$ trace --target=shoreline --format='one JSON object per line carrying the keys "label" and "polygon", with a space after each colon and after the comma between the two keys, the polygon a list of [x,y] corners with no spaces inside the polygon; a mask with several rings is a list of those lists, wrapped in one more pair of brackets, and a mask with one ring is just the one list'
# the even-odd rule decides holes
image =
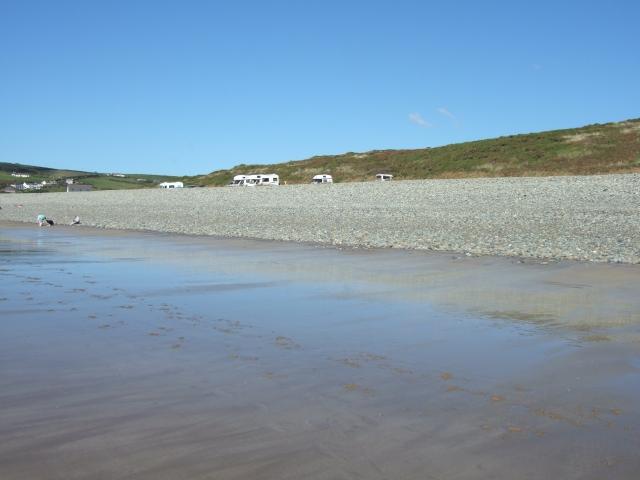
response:
{"label": "shoreline", "polygon": [[32,223],[40,212],[57,222],[66,223],[77,213],[85,227],[252,239],[314,243],[351,248],[386,248],[437,251],[454,254],[507,256],[556,260],[583,260],[614,263],[640,263],[640,175],[631,174],[584,177],[505,178],[379,182],[319,185],[290,185],[273,188],[219,188],[166,191],[142,190],[36,194],[0,197],[0,220]]}

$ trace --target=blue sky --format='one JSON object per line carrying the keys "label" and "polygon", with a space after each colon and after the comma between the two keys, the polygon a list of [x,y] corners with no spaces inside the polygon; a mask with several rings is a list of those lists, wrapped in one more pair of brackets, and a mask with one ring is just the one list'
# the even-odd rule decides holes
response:
{"label": "blue sky", "polygon": [[93,171],[193,175],[244,163],[276,163],[318,155],[382,149],[411,149],[516,134],[640,118],[640,1],[387,1],[136,1],[60,1],[0,0],[0,161]]}

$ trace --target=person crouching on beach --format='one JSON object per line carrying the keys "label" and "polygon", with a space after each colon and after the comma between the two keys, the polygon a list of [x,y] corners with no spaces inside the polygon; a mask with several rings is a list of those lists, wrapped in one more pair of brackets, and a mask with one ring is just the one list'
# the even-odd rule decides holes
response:
{"label": "person crouching on beach", "polygon": [[80,223],[80,219],[78,215],[76,215],[73,219],[73,221],[68,225],[72,226],[79,225]]}
{"label": "person crouching on beach", "polygon": [[48,224],[46,221],[46,216],[42,214],[40,214],[39,216],[38,214],[37,220],[38,224],[40,227],[44,225],[42,224]]}

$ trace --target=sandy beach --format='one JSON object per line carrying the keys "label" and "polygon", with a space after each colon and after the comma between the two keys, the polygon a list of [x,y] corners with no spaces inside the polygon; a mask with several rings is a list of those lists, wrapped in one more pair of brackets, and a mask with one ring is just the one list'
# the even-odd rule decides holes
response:
{"label": "sandy beach", "polygon": [[640,268],[630,265],[573,262],[545,263],[502,257],[470,257],[430,252],[330,248],[320,245],[63,227],[47,229],[2,221],[0,233],[1,330],[0,351],[0,457],[4,479],[128,478],[132,479],[369,478],[635,478],[640,470],[640,313]]}

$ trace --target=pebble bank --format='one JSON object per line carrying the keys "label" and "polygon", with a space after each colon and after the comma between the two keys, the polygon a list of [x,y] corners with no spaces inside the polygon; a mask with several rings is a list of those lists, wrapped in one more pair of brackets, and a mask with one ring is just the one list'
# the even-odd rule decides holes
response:
{"label": "pebble bank", "polygon": [[472,255],[502,255],[548,259],[569,259],[626,263],[636,263],[640,258],[640,174],[568,177],[426,180],[256,187],[172,189],[30,194],[4,194],[0,196],[0,219],[35,223],[38,214],[44,214],[58,223],[69,223],[74,215],[80,215],[83,226],[192,234],[322,243],[361,248],[392,248],[446,251]]}

